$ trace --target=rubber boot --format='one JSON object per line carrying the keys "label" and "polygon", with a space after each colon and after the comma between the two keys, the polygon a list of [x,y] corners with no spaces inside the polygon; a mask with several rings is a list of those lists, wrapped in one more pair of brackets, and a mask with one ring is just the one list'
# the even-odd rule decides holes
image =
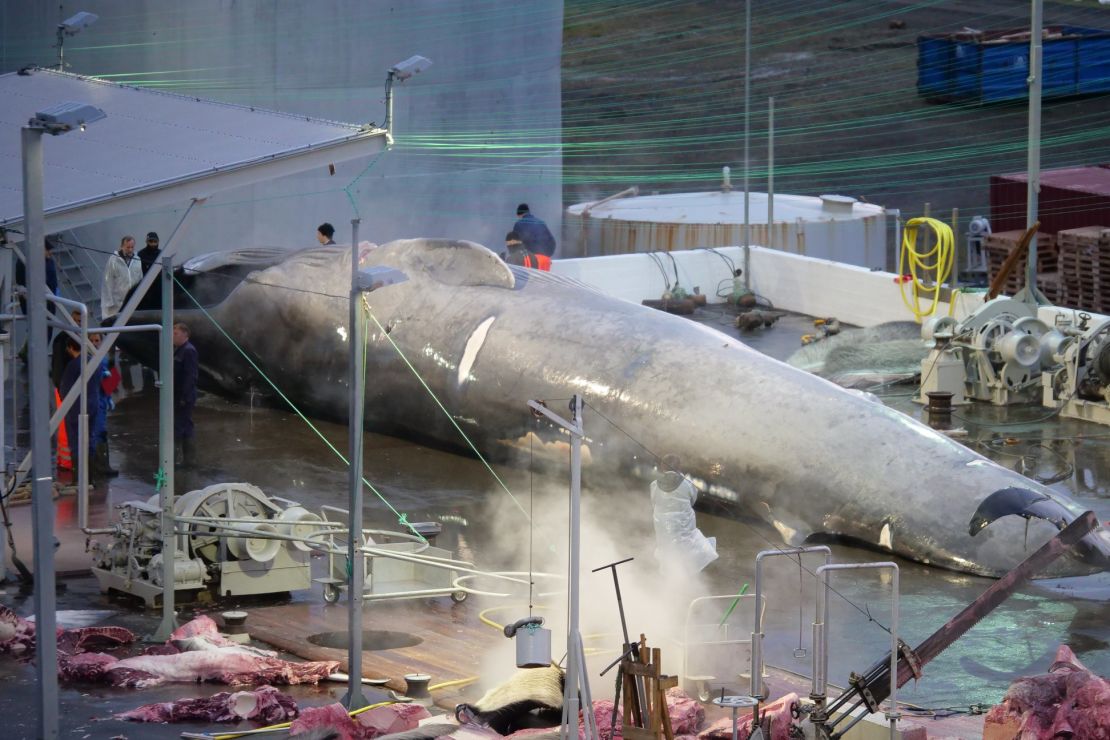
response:
{"label": "rubber boot", "polygon": [[108,446],[106,442],[101,442],[96,446],[95,455],[93,459],[94,465],[100,474],[105,477],[115,477],[119,475],[119,470],[112,467],[110,463]]}
{"label": "rubber boot", "polygon": [[183,467],[188,468],[195,468],[196,460],[195,439],[191,437],[182,439],[182,446],[183,456],[182,454]]}

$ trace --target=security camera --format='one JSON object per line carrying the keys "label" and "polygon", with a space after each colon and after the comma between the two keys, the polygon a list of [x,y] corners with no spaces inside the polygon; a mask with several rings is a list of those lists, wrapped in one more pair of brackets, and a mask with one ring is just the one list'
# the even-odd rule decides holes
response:
{"label": "security camera", "polygon": [[403,81],[426,70],[433,63],[428,59],[419,55],[415,55],[389,68],[389,72],[396,81]]}
{"label": "security camera", "polygon": [[89,12],[81,11],[59,24],[59,29],[69,36],[73,36],[90,26],[98,20],[98,15]]}

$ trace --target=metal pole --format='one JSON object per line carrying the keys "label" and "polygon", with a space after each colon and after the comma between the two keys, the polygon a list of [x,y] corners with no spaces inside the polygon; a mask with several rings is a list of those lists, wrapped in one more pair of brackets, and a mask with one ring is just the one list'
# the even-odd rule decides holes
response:
{"label": "metal pole", "polygon": [[750,162],[749,158],[750,136],[750,58],[751,36],[751,0],[745,0],[745,62],[744,85],[744,224],[743,232],[744,238],[744,286],[750,290],[750,234],[749,189]]}
{"label": "metal pole", "polygon": [[[1040,147],[1041,131],[1043,0],[1032,0],[1028,82],[1029,91],[1027,166],[1027,229],[1038,221],[1040,178]],[[1037,259],[1037,239],[1034,233],[1028,248],[1025,281],[1026,291],[1023,297],[1029,303],[1042,304],[1047,302],[1036,287]]]}
{"label": "metal pole", "polygon": [[816,546],[781,548],[761,551],[756,555],[754,582],[755,614],[753,626],[751,659],[750,696],[759,700],[766,699],[762,678],[763,661],[762,656],[762,642],[764,635],[762,631],[762,606],[763,560],[770,557],[796,555],[800,558],[803,553],[824,553],[825,565],[831,561],[831,549],[823,544]]}
{"label": "metal pole", "polygon": [[363,428],[365,377],[364,354],[364,339],[359,325],[361,292],[358,286],[359,256],[358,234],[360,219],[352,219],[351,287],[349,297],[349,326],[348,333],[350,345],[349,368],[350,375],[349,388],[350,393],[349,428],[349,503],[348,568],[350,575],[348,587],[348,689],[342,703],[351,711],[367,706],[369,702],[362,692],[362,614],[364,598],[365,560],[361,551],[363,523]]}
{"label": "metal pole", "polygon": [[768,98],[768,175],[767,198],[767,231],[768,237],[766,246],[774,248],[774,120],[774,96]]}
{"label": "metal pole", "polygon": [[[581,442],[584,435],[582,420],[582,397],[576,394],[572,397],[570,407],[573,418],[569,421],[557,415],[540,402],[529,400],[527,405],[535,412],[546,417],[569,432],[571,440],[571,487],[569,525],[568,606],[567,662],[560,740],[567,740],[572,734],[577,735],[577,718],[582,701],[591,707],[588,678],[585,673],[584,653],[579,628],[580,533],[581,461]],[[591,712],[585,712],[584,717],[586,740],[596,740],[598,736]]]}
{"label": "metal pole", "polygon": [[80,345],[79,349],[80,365],[80,375],[78,381],[80,387],[78,425],[78,437],[76,449],[71,449],[71,454],[75,456],[78,462],[78,488],[79,498],[87,497],[89,478],[89,457],[90,447],[89,443],[87,381],[88,375],[88,337],[87,314],[82,313],[80,331]]}
{"label": "metal pole", "polygon": [[578,428],[571,431],[571,473],[569,545],[569,582],[568,586],[569,632],[567,668],[564,701],[566,719],[561,730],[561,739],[566,740],[571,736],[570,722],[574,724],[573,736],[577,736],[577,720],[579,712],[579,685],[585,666],[580,664],[580,653],[575,647],[580,639],[579,623],[580,526],[582,411],[582,398],[576,393],[571,400],[572,423]]}
{"label": "metal pole", "polygon": [[[831,589],[829,573],[834,570],[853,570],[876,569],[889,570],[893,572],[891,601],[892,607],[890,668],[892,675],[890,681],[890,711],[884,713],[890,723],[890,738],[894,740],[897,736],[897,720],[900,716],[897,709],[898,620],[899,604],[899,566],[892,562],[876,562],[872,563],[846,563],[821,565],[815,572],[821,582],[817,590],[817,602],[814,626],[815,636],[819,628],[826,635],[828,631],[828,599]],[[828,672],[828,640],[822,640],[821,649],[814,645],[812,693],[820,696],[823,703]],[[828,719],[823,710],[818,720],[821,724]]]}
{"label": "metal pole", "polygon": [[162,330],[159,339],[159,459],[164,478],[159,494],[163,566],[162,617],[158,627],[149,639],[155,642],[164,642],[177,627],[175,608],[176,582],[175,578],[176,538],[174,533],[175,491],[174,398],[174,378],[172,254],[163,254],[161,262],[161,274]]}
{"label": "metal pole", "polygon": [[[960,237],[960,233],[958,229],[959,217],[959,208],[953,207],[950,225],[953,232],[953,262],[951,282],[952,288],[955,289],[959,287],[960,251],[958,247]],[[954,300],[954,296],[951,300]]]}
{"label": "metal pole", "polygon": [[38,686],[36,709],[39,718],[38,737],[50,740],[58,737],[58,700],[54,540],[54,511],[50,447],[47,345],[43,194],[43,160],[42,129],[24,125],[21,130],[22,148],[22,169],[29,327],[28,346],[29,399],[31,423],[32,497],[34,589],[36,624],[36,670]]}
{"label": "metal pole", "polygon": [[393,143],[392,129],[393,119],[393,97],[394,73],[391,69],[387,74],[387,79],[385,85],[385,100],[386,108],[385,123],[383,127],[386,131],[387,145],[391,146]]}

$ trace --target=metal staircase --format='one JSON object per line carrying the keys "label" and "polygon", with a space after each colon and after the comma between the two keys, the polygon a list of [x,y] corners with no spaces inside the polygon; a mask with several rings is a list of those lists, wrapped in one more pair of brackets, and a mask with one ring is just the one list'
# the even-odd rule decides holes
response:
{"label": "metal staircase", "polygon": [[53,236],[52,241],[54,245],[53,254],[59,281],[59,291],[63,297],[85,303],[88,307],[91,320],[96,323],[99,319],[100,283],[101,270],[94,261],[89,250],[83,247],[74,231],[70,230]]}

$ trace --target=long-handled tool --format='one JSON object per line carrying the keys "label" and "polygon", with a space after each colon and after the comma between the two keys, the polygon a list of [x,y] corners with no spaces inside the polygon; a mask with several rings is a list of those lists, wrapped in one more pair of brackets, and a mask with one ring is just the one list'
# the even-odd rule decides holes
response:
{"label": "long-handled tool", "polygon": [[[631,561],[635,558],[630,557],[593,569],[595,573],[605,569],[611,569],[620,618],[622,628],[623,646],[620,657],[601,672],[602,676],[615,665],[619,665],[626,656],[632,655],[633,661],[639,658],[638,645],[633,645],[630,641],[616,567]],[[641,708],[647,706],[645,692],[642,679],[638,676],[635,683],[637,695],[633,704],[633,715],[638,722],[642,722]],[[620,699],[621,688],[623,681],[623,671],[619,669],[616,686],[610,728],[615,728],[617,709]]]}

